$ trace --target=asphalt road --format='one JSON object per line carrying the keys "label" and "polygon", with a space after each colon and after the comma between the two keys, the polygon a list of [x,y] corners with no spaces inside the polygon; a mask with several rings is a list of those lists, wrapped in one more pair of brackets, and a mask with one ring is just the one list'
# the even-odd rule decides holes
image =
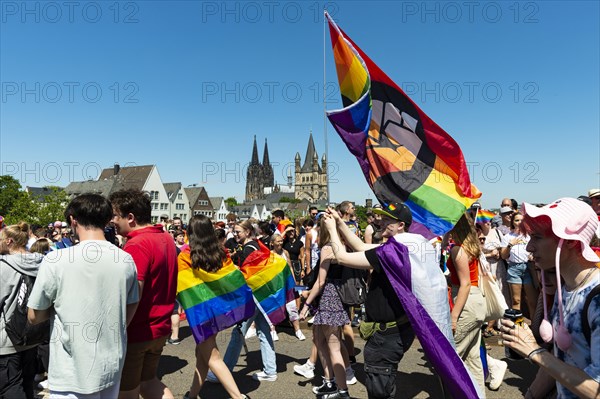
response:
{"label": "asphalt road", "polygon": [[[304,399],[314,397],[310,387],[321,384],[321,370],[317,369],[317,376],[312,381],[293,373],[293,365],[304,363],[310,352],[312,335],[311,329],[304,323],[302,328],[307,340],[300,342],[293,334],[293,329],[285,325],[277,327],[280,339],[276,344],[278,377],[276,382],[260,382],[252,380],[251,375],[261,369],[261,363],[258,338],[254,337],[246,341],[250,353],[241,355],[233,373],[240,390],[254,399],[261,398],[281,398]],[[419,344],[417,340],[400,363],[400,370],[397,380],[397,398],[439,398],[441,394],[438,381],[428,364]],[[166,345],[159,367],[159,374],[163,382],[168,385],[177,398],[182,398],[190,386],[195,362],[194,351],[195,343],[186,324],[182,322],[180,337],[184,338],[180,345]],[[503,384],[497,392],[486,390],[487,398],[521,398],[535,375],[536,367],[525,361],[508,361],[508,370]],[[355,328],[355,346],[357,354],[357,364],[355,370],[358,383],[349,387],[351,398],[368,398],[364,382],[362,350],[364,342],[358,335]],[[199,396],[204,399],[215,399],[228,398],[227,392],[219,385],[206,382]],[[501,360],[504,356],[504,348],[498,345],[498,338],[490,338],[486,341],[491,346],[490,355]],[[230,329],[219,334],[217,341],[223,355],[228,343]]]}

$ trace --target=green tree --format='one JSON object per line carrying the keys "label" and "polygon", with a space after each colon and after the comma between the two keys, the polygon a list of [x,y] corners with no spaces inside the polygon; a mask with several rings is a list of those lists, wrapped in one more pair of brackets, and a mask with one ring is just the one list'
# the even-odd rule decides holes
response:
{"label": "green tree", "polygon": [[299,199],[287,197],[281,197],[279,201],[281,203],[291,203],[296,204],[294,203],[299,203],[302,201]]}
{"label": "green tree", "polygon": [[0,215],[7,216],[10,212],[15,202],[21,200],[19,195],[21,188],[20,182],[12,176],[8,175],[2,175],[0,178]]}
{"label": "green tree", "polygon": [[38,205],[39,206],[38,215],[39,223],[44,224],[50,223],[59,220],[64,220],[64,212],[69,201],[67,193],[61,187],[48,186],[50,193],[45,196]]}
{"label": "green tree", "polygon": [[12,202],[10,210],[6,215],[6,224],[9,225],[15,224],[21,221],[24,221],[30,224],[35,223],[39,223],[39,206],[26,191],[17,191]]}
{"label": "green tree", "polygon": [[224,201],[228,209],[229,209],[234,206],[237,206],[238,204],[237,199],[236,201],[235,197],[230,197],[224,200]]}
{"label": "green tree", "polygon": [[367,208],[363,206],[359,205],[355,205],[355,212],[360,229],[364,231],[364,230],[367,226],[367,217],[366,219]]}

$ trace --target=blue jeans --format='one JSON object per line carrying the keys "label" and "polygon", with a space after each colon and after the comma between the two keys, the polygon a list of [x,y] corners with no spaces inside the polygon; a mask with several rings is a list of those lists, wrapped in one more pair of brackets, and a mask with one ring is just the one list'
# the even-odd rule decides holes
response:
{"label": "blue jeans", "polygon": [[260,348],[263,365],[263,371],[268,375],[274,375],[277,373],[276,366],[276,356],[273,342],[270,331],[270,325],[263,314],[258,308],[254,315],[240,325],[233,328],[232,332],[232,336],[223,359],[227,367],[232,371],[240,355],[244,340],[244,336],[254,321],[260,343]]}

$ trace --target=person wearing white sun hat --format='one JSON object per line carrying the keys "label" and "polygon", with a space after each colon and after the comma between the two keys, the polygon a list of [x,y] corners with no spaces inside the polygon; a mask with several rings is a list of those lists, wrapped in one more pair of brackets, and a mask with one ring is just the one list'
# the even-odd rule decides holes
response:
{"label": "person wearing white sun hat", "polygon": [[[524,225],[531,237],[526,250],[532,253],[535,264],[543,271],[556,267],[557,277],[557,295],[549,323],[547,313],[540,327],[540,335],[546,342],[555,341],[554,352],[550,353],[537,344],[530,329],[525,325],[521,327],[508,320],[502,320],[503,344],[516,351],[534,363],[556,380],[557,398],[596,398],[600,392],[600,295],[594,295],[600,292],[600,271],[597,265],[600,259],[589,245],[598,226],[598,219],[590,206],[574,198],[562,198],[540,208],[525,203],[522,207],[525,214]],[[525,397],[534,399],[538,397],[531,387]],[[560,276],[565,281],[562,289]],[[536,386],[536,381],[531,386]]]}

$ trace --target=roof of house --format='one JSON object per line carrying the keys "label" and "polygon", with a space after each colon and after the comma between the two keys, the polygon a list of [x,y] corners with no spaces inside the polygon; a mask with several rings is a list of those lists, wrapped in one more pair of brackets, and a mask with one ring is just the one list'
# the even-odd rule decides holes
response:
{"label": "roof of house", "polygon": [[[112,190],[117,191],[123,189],[131,189],[142,190],[152,171],[155,165],[145,165],[141,166],[115,167],[104,169],[99,176],[98,181],[113,179],[117,180]],[[116,169],[118,169],[118,173],[115,174]]]}
{"label": "roof of house", "polygon": [[93,180],[78,182],[72,182],[65,188],[65,192],[69,195],[77,196],[86,193],[92,193],[101,195],[107,198],[113,191],[116,181],[113,179],[109,179],[107,180],[97,181]]}
{"label": "roof of house", "polygon": [[217,209],[221,206],[222,200],[223,202],[224,197],[209,197],[209,200],[212,205],[213,209]]}
{"label": "roof of house", "polygon": [[163,185],[167,194],[168,199],[172,202],[177,198],[177,195],[181,189],[183,185],[179,182],[175,182],[173,183],[164,183]]}
{"label": "roof of house", "polygon": [[[26,190],[30,195],[32,198],[38,201],[42,201],[43,202],[48,195],[52,194],[53,190],[53,187],[45,186],[47,187],[34,187],[26,186]],[[56,189],[63,190],[63,188],[59,187],[55,187]]]}

